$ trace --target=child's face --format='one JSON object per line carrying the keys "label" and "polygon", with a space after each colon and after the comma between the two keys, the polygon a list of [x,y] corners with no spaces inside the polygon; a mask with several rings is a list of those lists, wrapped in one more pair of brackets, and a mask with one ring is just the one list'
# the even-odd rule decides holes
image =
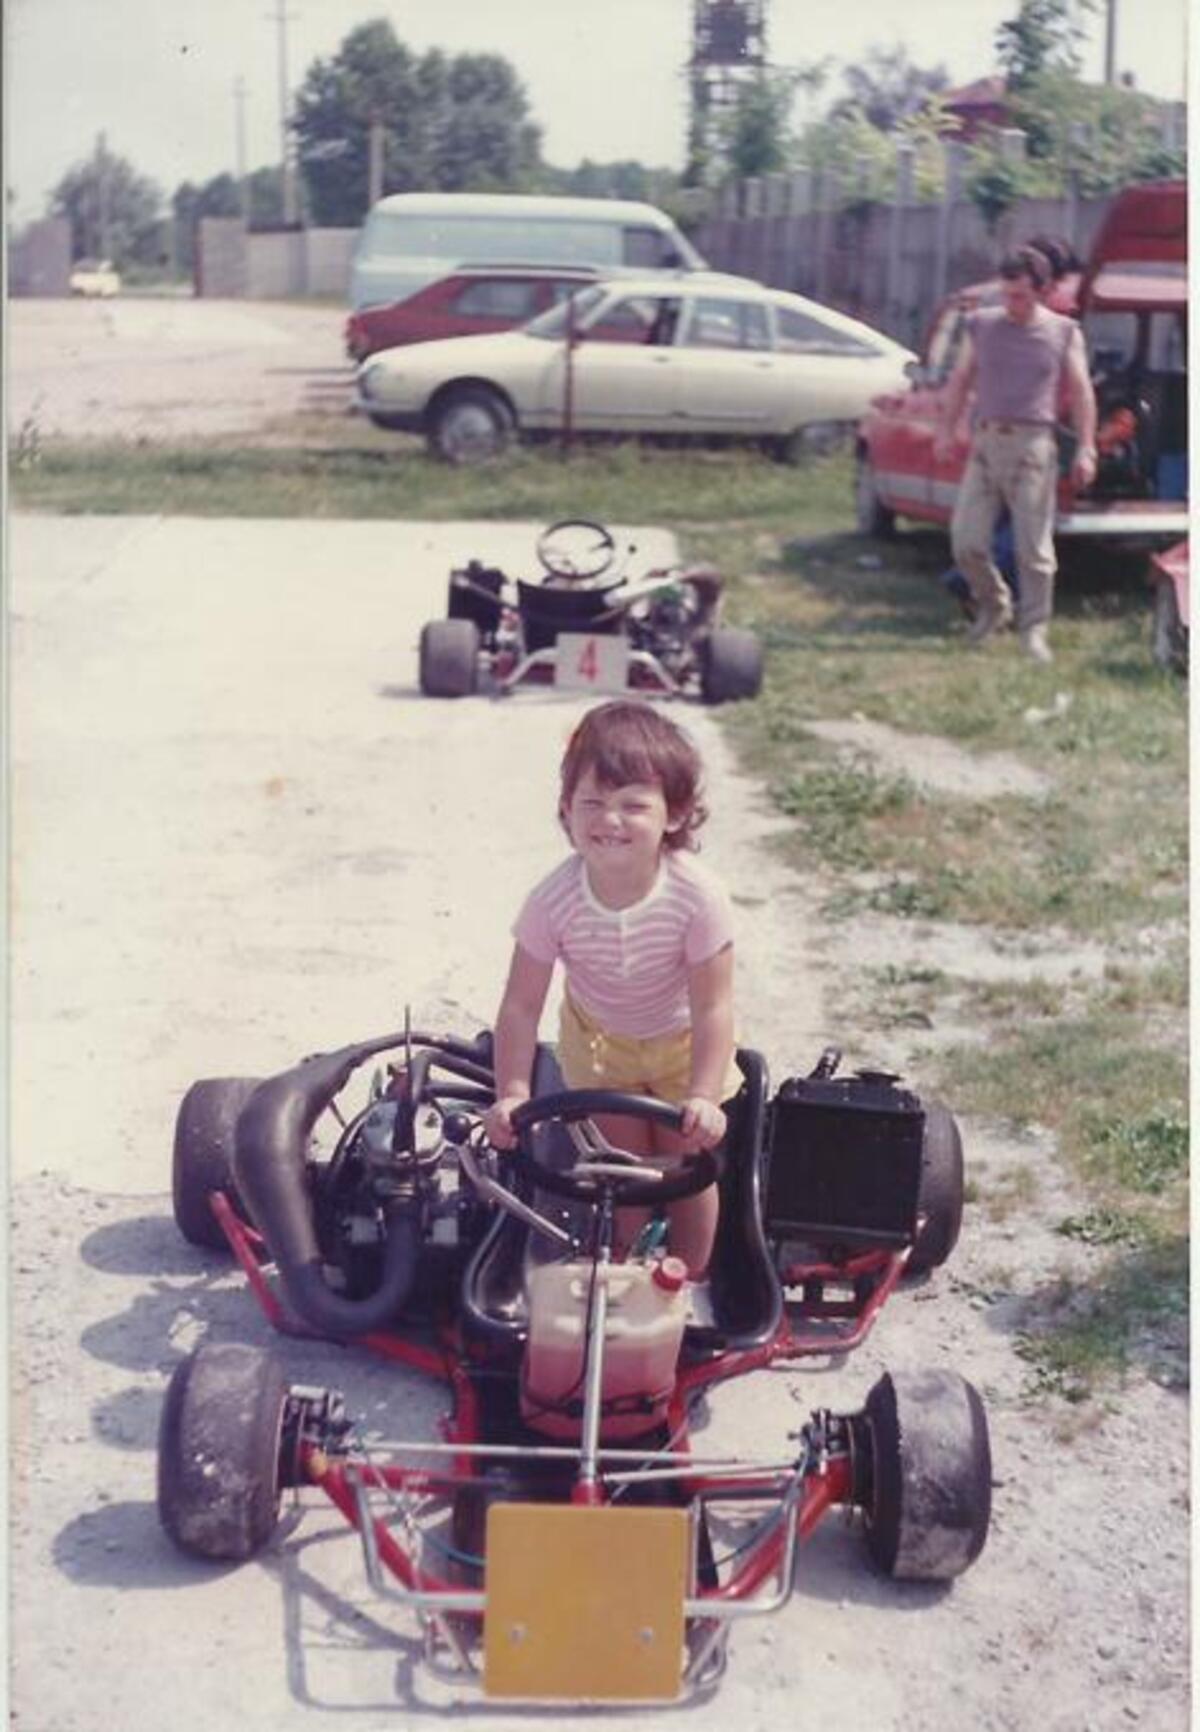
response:
{"label": "child's face", "polygon": [[656,865],[671,821],[662,787],[655,783],[629,783],[616,788],[598,783],[591,769],[581,775],[563,817],[573,846],[589,865],[602,872],[631,871]]}

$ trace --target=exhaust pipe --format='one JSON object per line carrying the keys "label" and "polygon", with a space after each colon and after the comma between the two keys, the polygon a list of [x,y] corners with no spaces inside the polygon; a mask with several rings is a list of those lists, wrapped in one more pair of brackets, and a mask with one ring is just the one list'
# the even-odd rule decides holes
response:
{"label": "exhaust pipe", "polygon": [[386,1209],[384,1267],[380,1288],[363,1299],[349,1299],[330,1290],[317,1243],[305,1178],[306,1153],[313,1126],[357,1066],[375,1054],[399,1043],[394,1035],[308,1058],[295,1068],[260,1084],[237,1117],[233,1165],[238,1191],[272,1252],[287,1299],[300,1319],[322,1335],[338,1339],[352,1338],[391,1324],[409,1296],[415,1277],[421,1246],[420,1209],[415,1199],[401,1199]]}

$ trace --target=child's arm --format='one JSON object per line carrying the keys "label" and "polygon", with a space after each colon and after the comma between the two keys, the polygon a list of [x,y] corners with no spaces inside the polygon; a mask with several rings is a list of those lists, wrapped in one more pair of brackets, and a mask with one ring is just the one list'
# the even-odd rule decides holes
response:
{"label": "child's arm", "polygon": [[517,944],[514,948],[510,969],[494,1031],[495,1103],[484,1116],[484,1128],[489,1139],[496,1148],[511,1148],[516,1141],[511,1124],[511,1110],[530,1097],[530,1080],[539,1022],[555,963],[540,961]]}
{"label": "child's arm", "polygon": [[730,1054],[734,1043],[733,994],[733,944],[727,944],[714,955],[689,969],[688,980],[691,1021],[691,1075],[688,1097],[683,1104],[682,1134],[693,1138],[701,1150],[715,1146],[725,1134],[726,1120],[719,1104],[724,1088]]}

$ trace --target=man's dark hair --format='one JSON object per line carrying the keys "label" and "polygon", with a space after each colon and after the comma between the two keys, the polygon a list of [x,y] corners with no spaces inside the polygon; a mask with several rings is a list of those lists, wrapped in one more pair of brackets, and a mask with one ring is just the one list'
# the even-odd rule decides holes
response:
{"label": "man's dark hair", "polygon": [[999,274],[1002,279],[1012,280],[1025,276],[1039,292],[1046,287],[1051,275],[1049,262],[1039,250],[1031,246],[1023,246],[1005,256],[999,268]]}
{"label": "man's dark hair", "polygon": [[1079,270],[1081,262],[1070,242],[1063,237],[1040,233],[1027,240],[1026,246],[1036,249],[1047,261],[1052,276],[1056,281],[1069,272]]}

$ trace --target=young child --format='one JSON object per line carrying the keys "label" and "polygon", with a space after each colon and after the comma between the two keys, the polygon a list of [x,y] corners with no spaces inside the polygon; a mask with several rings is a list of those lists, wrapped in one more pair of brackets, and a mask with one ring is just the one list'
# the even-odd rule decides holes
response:
{"label": "young child", "polygon": [[[513,1146],[512,1110],[528,1097],[538,1025],[555,964],[560,959],[566,972],[557,1057],[568,1088],[607,1088],[654,1096],[682,1107],[682,1133],[623,1116],[605,1115],[596,1121],[610,1143],[667,1167],[721,1142],[727,1125],[721,1105],[740,1085],[734,1053],[732,911],[727,892],[689,855],[707,811],[701,800],[699,755],[687,734],[648,703],[619,700],[591,709],[573,733],[562,762],[559,816],[574,851],[529,893],[512,930],[516,943],[495,1030],[496,1103],[485,1116],[485,1128],[495,1147]],[[705,1278],[719,1210],[715,1185],[669,1207],[671,1249],[685,1260],[694,1281]],[[621,1210],[618,1237],[624,1250],[646,1217],[646,1211]]]}

